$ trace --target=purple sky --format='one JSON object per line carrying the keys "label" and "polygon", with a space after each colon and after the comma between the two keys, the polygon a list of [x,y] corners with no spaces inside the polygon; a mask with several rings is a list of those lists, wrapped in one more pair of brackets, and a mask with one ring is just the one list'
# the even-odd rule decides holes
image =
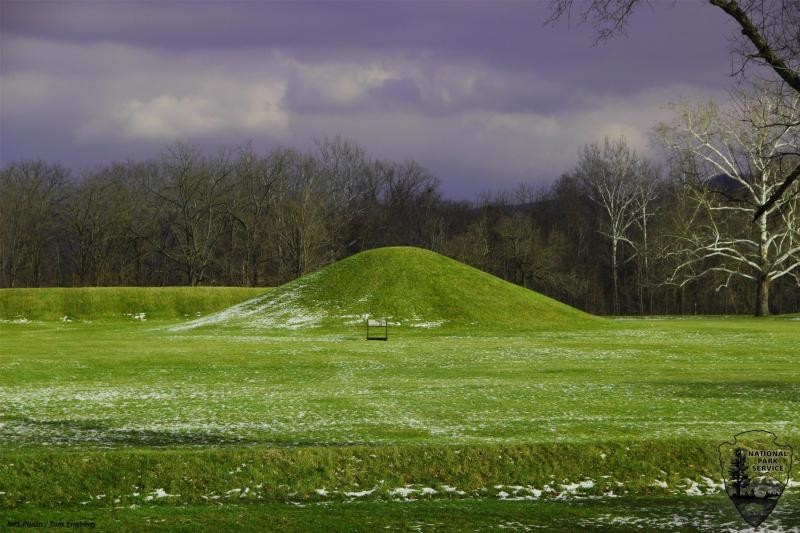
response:
{"label": "purple sky", "polygon": [[636,12],[628,36],[594,47],[591,27],[543,27],[548,14],[544,2],[412,1],[383,2],[61,1],[57,2],[0,0],[0,158],[3,164],[23,158],[42,158],[78,169],[115,160],[157,156],[169,142],[184,139],[210,150],[252,139],[258,150],[280,145],[307,149],[315,138],[340,134],[363,145],[372,156],[396,159],[415,158],[441,178],[447,195],[466,199],[485,189],[509,188],[521,182],[546,183],[574,166],[577,151],[585,143],[623,134],[641,151],[649,152],[651,126],[670,116],[664,106],[681,98],[723,98],[732,81],[728,40],[735,26],[718,10],[696,0],[659,1]]}

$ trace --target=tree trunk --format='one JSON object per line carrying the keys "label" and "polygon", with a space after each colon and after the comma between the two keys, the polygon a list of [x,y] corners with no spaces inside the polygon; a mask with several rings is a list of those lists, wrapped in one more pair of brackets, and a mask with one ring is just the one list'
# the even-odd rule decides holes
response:
{"label": "tree trunk", "polygon": [[611,255],[612,271],[612,288],[613,292],[612,297],[612,305],[613,307],[612,314],[617,315],[619,314],[618,289],[617,257],[617,240],[612,238],[612,251]]}
{"label": "tree trunk", "polygon": [[770,283],[767,274],[759,274],[757,281],[757,286],[756,303],[755,316],[770,316],[769,301],[769,291]]}
{"label": "tree trunk", "polygon": [[248,259],[247,264],[247,275],[246,284],[251,287],[257,286],[258,278],[258,269],[257,244],[248,241],[246,254]]}
{"label": "tree trunk", "polygon": [[652,313],[653,304],[652,299],[652,291],[649,285],[649,261],[647,225],[647,215],[646,208],[647,204],[643,202],[642,215],[643,246],[644,250],[643,259],[644,269],[641,281],[640,282],[640,304],[641,314],[645,315],[643,299],[645,289],[642,285],[646,285],[649,298],[649,303],[648,314]]}
{"label": "tree trunk", "polygon": [[759,265],[760,271],[757,275],[757,287],[755,316],[769,316],[769,284],[768,243],[767,213],[762,213],[758,220],[760,233],[759,246]]}

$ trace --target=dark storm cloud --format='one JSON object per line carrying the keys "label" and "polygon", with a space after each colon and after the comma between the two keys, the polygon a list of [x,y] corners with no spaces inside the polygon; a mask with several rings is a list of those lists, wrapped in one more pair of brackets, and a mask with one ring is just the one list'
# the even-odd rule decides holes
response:
{"label": "dark storm cloud", "polygon": [[82,44],[117,43],[176,52],[224,48],[272,48],[297,51],[297,56],[312,59],[356,56],[377,51],[417,53],[420,60],[429,55],[439,62],[466,60],[486,62],[497,68],[538,69],[575,81],[618,87],[623,80],[635,84],[674,81],[677,77],[685,81],[710,82],[704,72],[725,54],[725,37],[733,28],[723,15],[698,2],[687,1],[676,4],[663,0],[653,8],[645,7],[635,18],[630,30],[631,39],[621,39],[593,48],[590,27],[543,26],[548,14],[543,2],[203,2],[170,1],[156,2],[3,2],[5,33]]}
{"label": "dark storm cloud", "polygon": [[389,104],[395,103],[403,106],[414,107],[422,104],[422,94],[420,89],[414,81],[409,79],[398,79],[392,78],[384,81],[379,85],[370,89],[367,93],[367,98],[381,103],[385,102]]}
{"label": "dark storm cloud", "polygon": [[273,142],[308,144],[313,137],[343,133],[382,157],[418,158],[443,178],[447,191],[460,193],[509,184],[520,179],[547,180],[568,169],[580,144],[604,134],[626,134],[641,146],[664,104],[679,97],[720,93],[729,82],[730,64],[726,37],[732,27],[719,11],[699,2],[658,3],[637,13],[627,36],[593,48],[591,28],[544,27],[546,7],[538,2],[3,2],[2,8],[0,122],[0,156],[4,162],[23,157],[57,158],[73,167],[156,153],[169,141],[184,138],[210,147],[252,138],[266,146]]}

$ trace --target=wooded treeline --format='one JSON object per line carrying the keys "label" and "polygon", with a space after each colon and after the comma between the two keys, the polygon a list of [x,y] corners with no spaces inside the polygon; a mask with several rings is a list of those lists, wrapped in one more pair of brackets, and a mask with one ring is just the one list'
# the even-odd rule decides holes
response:
{"label": "wooded treeline", "polygon": [[[709,224],[717,224],[698,199],[699,191],[719,197],[714,205],[728,205],[740,189],[728,175],[696,180],[679,163],[663,170],[640,158],[622,139],[586,146],[574,170],[544,189],[521,185],[515,191],[487,193],[475,202],[456,202],[443,197],[437,178],[415,161],[396,162],[373,159],[360,146],[339,137],[318,142],[310,153],[280,147],[261,155],[248,145],[208,155],[189,145],[172,145],[158,160],[118,163],[74,176],[60,165],[30,160],[9,165],[0,172],[0,287],[115,285],[146,286],[175,285],[277,285],[362,250],[389,245],[412,245],[431,249],[588,311],[603,314],[753,313],[758,293],[752,277],[731,275],[727,257],[714,252],[697,254],[691,245]],[[768,307],[774,314],[800,311],[800,287],[795,269],[771,280]],[[745,239],[761,232],[748,217],[727,216],[725,230]],[[781,238],[792,247],[797,243],[796,227]]]}

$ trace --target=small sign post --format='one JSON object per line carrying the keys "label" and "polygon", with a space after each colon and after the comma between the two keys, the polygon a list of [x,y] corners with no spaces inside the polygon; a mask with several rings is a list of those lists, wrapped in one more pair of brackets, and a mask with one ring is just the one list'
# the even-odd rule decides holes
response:
{"label": "small sign post", "polygon": [[367,331],[366,332],[366,340],[381,340],[385,341],[388,340],[388,321],[384,318],[379,319],[367,319],[366,324]]}

